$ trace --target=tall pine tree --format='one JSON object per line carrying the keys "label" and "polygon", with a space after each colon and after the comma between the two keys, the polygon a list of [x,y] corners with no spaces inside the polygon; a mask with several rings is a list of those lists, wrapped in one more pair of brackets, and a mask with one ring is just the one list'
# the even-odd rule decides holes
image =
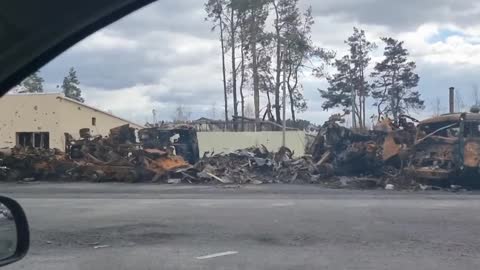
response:
{"label": "tall pine tree", "polygon": [[357,121],[360,128],[366,128],[366,99],[370,92],[370,85],[366,80],[368,76],[365,71],[369,65],[371,59],[369,53],[375,49],[376,45],[368,41],[365,35],[365,31],[354,27],[354,33],[350,36],[346,42],[350,48],[351,66],[352,70],[353,98],[352,114]]}
{"label": "tall pine tree", "polygon": [[81,90],[79,87],[80,82],[79,82],[75,69],[71,67],[68,74],[64,79],[61,87],[66,97],[70,98],[83,103],[85,101],[84,100],[81,96]]}
{"label": "tall pine tree", "polygon": [[326,100],[323,105],[323,109],[329,109],[337,107],[341,107],[345,110],[351,111],[352,117],[352,123],[353,127],[366,128],[366,99],[369,95],[371,88],[367,80],[366,70],[371,60],[369,53],[375,49],[376,45],[367,40],[364,31],[354,28],[354,32],[345,42],[349,47],[349,54],[335,61],[334,66],[338,72],[328,79],[329,86],[327,90],[320,90],[321,96]]}
{"label": "tall pine tree", "polygon": [[322,106],[323,109],[326,110],[339,107],[344,109],[345,111],[349,110],[352,105],[352,94],[353,90],[352,77],[351,61],[350,56],[346,55],[339,59],[336,59],[333,65],[336,69],[336,73],[326,79],[328,80],[329,86],[326,90],[319,90],[321,95],[325,100]]}
{"label": "tall pine tree", "polygon": [[28,77],[23,81],[21,85],[22,87],[23,88],[21,92],[32,93],[41,93],[44,91],[43,86],[44,79],[37,73],[39,72],[35,72]]}
{"label": "tall pine tree", "polygon": [[408,61],[409,51],[403,47],[403,42],[397,40],[392,38],[382,38],[381,40],[385,43],[384,58],[381,62],[377,63],[374,71],[371,75],[375,80],[373,86],[372,97],[374,98],[377,109],[378,117],[382,115],[392,116],[394,121],[398,121],[401,114],[405,114],[412,110],[420,109],[424,109],[424,103],[419,92],[416,88],[418,85],[420,78],[415,72],[416,64],[412,61]]}
{"label": "tall pine tree", "polygon": [[214,24],[211,30],[214,31],[219,27],[219,34],[221,54],[222,68],[222,76],[224,100],[225,121],[225,125],[227,125],[229,120],[228,113],[228,100],[226,70],[226,48],[227,38],[225,37],[226,33],[226,18],[225,12],[227,4],[226,0],[208,0],[205,6],[205,10],[207,14],[206,20],[211,20]]}

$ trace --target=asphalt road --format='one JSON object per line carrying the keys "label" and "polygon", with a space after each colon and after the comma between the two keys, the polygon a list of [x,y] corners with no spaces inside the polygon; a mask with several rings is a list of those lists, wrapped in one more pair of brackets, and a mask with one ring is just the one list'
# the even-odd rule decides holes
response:
{"label": "asphalt road", "polygon": [[31,223],[32,239],[31,251],[25,259],[4,269],[116,269],[273,269],[480,269],[480,193],[414,193],[404,192],[327,190],[314,186],[267,186],[227,187],[100,184],[38,184],[16,185],[0,184],[1,192],[16,198],[24,207]]}

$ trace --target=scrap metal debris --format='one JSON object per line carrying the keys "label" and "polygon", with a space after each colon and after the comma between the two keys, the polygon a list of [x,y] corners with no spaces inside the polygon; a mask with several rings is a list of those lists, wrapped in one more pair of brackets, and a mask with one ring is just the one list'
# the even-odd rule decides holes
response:
{"label": "scrap metal debris", "polygon": [[206,157],[196,164],[190,172],[189,176],[197,181],[204,182],[213,182],[217,181],[224,184],[230,183],[245,184],[280,183],[309,183],[314,179],[312,176],[315,172],[315,166],[310,158],[305,157],[293,158],[292,151],[286,147],[275,153],[269,152],[263,144],[260,148],[255,147],[240,150],[227,154],[218,154]]}
{"label": "scrap metal debris", "polygon": [[70,134],[65,134],[67,145],[65,151],[17,147],[8,151],[0,150],[0,179],[15,181],[26,179],[41,180],[45,179],[136,182],[149,181],[173,184],[219,184],[226,185],[287,183],[302,184],[313,183],[334,188],[379,189],[394,190],[404,189],[429,190],[440,185],[430,180],[440,181],[448,189],[453,191],[463,190],[462,185],[451,181],[455,176],[480,174],[480,113],[464,113],[445,115],[420,122],[410,116],[402,115],[397,122],[384,117],[371,131],[355,130],[344,127],[342,115],[333,115],[320,129],[313,143],[304,156],[296,156],[287,146],[273,152],[263,146],[240,149],[232,153],[206,153],[200,159],[197,135],[194,128],[187,126],[147,128],[138,132],[139,142],[134,129],[126,125],[111,129],[109,137],[93,136],[89,129],[81,129],[79,133],[80,139],[75,141]]}
{"label": "scrap metal debris", "polygon": [[187,161],[192,164],[198,162],[199,158],[199,151],[197,133],[193,126],[183,125],[182,126],[164,127],[165,126],[159,127],[147,128],[139,131],[139,139],[145,148],[161,149],[165,149],[176,155],[183,157]]}
{"label": "scrap metal debris", "polygon": [[30,147],[15,147],[9,152],[2,151],[0,158],[0,174],[1,180],[17,181],[26,179],[43,180],[88,181],[104,182],[109,181],[135,182],[142,181],[164,180],[170,178],[169,174],[180,168],[186,168],[192,166],[180,156],[172,155],[165,149],[149,149],[136,142],[135,130],[127,125],[111,129],[109,137],[93,136],[88,128],[79,130],[80,140],[74,140],[70,134],[65,134],[66,142],[66,148],[64,152],[57,149],[41,149]]}

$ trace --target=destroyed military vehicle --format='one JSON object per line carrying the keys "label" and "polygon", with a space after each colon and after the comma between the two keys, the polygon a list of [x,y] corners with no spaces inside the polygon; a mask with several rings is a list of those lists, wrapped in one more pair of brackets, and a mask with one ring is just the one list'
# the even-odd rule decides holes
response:
{"label": "destroyed military vehicle", "polygon": [[170,151],[171,153],[182,157],[191,164],[195,164],[200,160],[197,133],[194,127],[186,125],[181,126],[165,127],[155,127],[143,129],[138,132],[140,141],[145,149],[156,149]]}
{"label": "destroyed military vehicle", "polygon": [[447,114],[432,118],[422,121],[418,124],[416,137],[414,145],[410,149],[410,165],[407,169],[417,178],[435,180],[444,180],[466,179],[473,176],[480,176],[480,115],[477,108],[473,108],[471,113],[457,113]]}

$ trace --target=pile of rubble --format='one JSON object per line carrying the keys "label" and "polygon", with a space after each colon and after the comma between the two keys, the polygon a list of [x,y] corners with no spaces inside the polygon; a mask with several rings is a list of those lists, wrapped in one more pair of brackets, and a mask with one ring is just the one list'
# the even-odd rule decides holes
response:
{"label": "pile of rubble", "polygon": [[315,182],[315,177],[311,177],[317,172],[311,158],[307,157],[294,158],[292,151],[287,148],[281,148],[277,153],[269,152],[263,144],[261,147],[254,147],[247,149],[240,150],[227,154],[218,154],[202,158],[189,172],[187,179],[197,182],[214,182],[244,184],[281,183],[311,183]]}
{"label": "pile of rubble", "polygon": [[380,187],[400,189],[415,189],[420,187],[415,178],[405,174],[403,169],[407,162],[410,147],[414,144],[416,132],[415,124],[416,120],[407,116],[401,116],[399,123],[395,124],[387,118],[380,122],[373,130],[366,131],[349,129],[339,124],[344,121],[341,115],[333,115],[321,128],[319,133],[309,151],[317,170],[321,175],[320,179],[332,178],[336,186],[349,186],[361,188],[371,188]]}
{"label": "pile of rubble", "polygon": [[[173,127],[153,127],[138,131],[139,143],[134,129],[127,125],[112,129],[108,137],[92,136],[87,128],[80,130],[80,141],[67,134],[66,151],[15,147],[8,152],[0,151],[0,180],[26,180],[105,181],[182,183],[201,184],[207,183],[238,184],[264,184],[277,183],[300,184],[314,183],[330,187],[405,189],[429,189],[433,187],[418,180],[419,176],[426,178],[452,175],[464,167],[476,166],[480,147],[477,138],[469,134],[479,130],[480,114],[462,114],[457,122],[457,115],[450,115],[437,119],[422,121],[417,127],[413,118],[401,115],[397,124],[385,118],[371,131],[358,131],[341,126],[342,116],[334,115],[323,125],[306,155],[300,157],[284,147],[277,152],[271,152],[264,146],[238,150],[232,153],[211,154],[199,157],[198,141],[195,129],[187,126]],[[458,144],[468,150],[463,157],[455,152]],[[470,135],[464,140],[464,134]]]}
{"label": "pile of rubble", "polygon": [[318,135],[305,156],[297,157],[287,148],[283,147],[277,152],[271,152],[264,146],[238,150],[227,154],[223,153],[204,157],[192,167],[183,169],[171,175],[175,178],[170,183],[223,183],[248,184],[277,183],[300,184],[313,183],[333,187],[376,188],[383,187],[414,188],[416,183],[408,180],[401,172],[401,151],[412,143],[415,133],[410,122],[404,120],[399,127],[384,121],[384,126],[372,131],[358,132],[346,128],[339,124],[342,118],[334,116],[322,126]]}
{"label": "pile of rubble", "polygon": [[69,134],[65,134],[67,139],[65,153],[57,149],[47,150],[30,147],[15,147],[9,152],[3,151],[0,157],[0,179],[9,181],[22,180],[26,181],[35,180],[95,181],[102,182],[109,181],[136,182],[148,180],[159,180],[167,177],[171,171],[191,166],[182,157],[174,155],[166,149],[146,149],[136,142],[135,130],[127,125],[110,130],[110,137],[92,136],[87,128],[79,131],[81,140],[74,140]]}
{"label": "pile of rubble", "polygon": [[48,175],[63,170],[67,171],[69,168],[68,164],[65,160],[65,155],[57,149],[46,149],[28,148],[16,147],[8,151],[0,151],[0,179],[10,181],[22,179],[28,180],[32,180],[38,177],[48,177]]}
{"label": "pile of rubble", "polygon": [[[82,139],[74,140],[67,136],[67,148],[64,153],[57,149],[49,150],[15,147],[8,155],[4,155],[0,160],[2,170],[1,179],[10,181],[21,180],[25,181],[40,180],[87,181],[103,182],[108,181],[135,182],[151,182],[205,184],[215,183],[226,184],[263,184],[278,183],[301,184],[313,183],[322,184],[333,187],[350,186],[354,183],[365,188],[372,187],[372,181],[368,178],[345,179],[337,176],[333,169],[329,168],[328,163],[316,161],[312,156],[295,157],[293,152],[287,148],[282,148],[277,152],[271,152],[264,146],[238,150],[232,153],[224,154],[206,155],[193,165],[186,162],[182,156],[176,155],[167,149],[145,148],[143,144],[136,143],[132,136],[116,136],[117,130],[121,134],[127,134],[131,131],[128,126],[113,129],[109,137],[92,137],[87,130],[81,130]],[[338,159],[346,161],[361,154],[358,149],[371,150],[358,145],[359,148],[352,149],[350,154],[344,154]]]}

